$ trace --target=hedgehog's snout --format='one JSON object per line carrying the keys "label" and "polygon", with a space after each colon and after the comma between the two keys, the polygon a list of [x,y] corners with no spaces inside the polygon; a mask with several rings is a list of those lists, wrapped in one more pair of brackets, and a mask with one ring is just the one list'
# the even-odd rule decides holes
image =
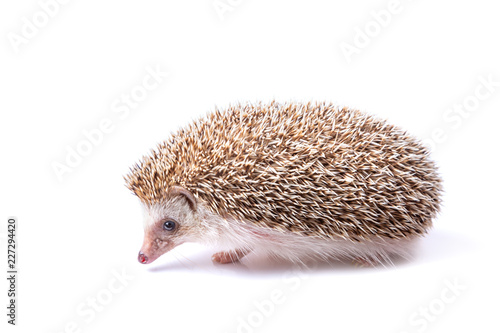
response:
{"label": "hedgehog's snout", "polygon": [[138,261],[143,264],[147,264],[148,262],[148,257],[141,251],[140,250],[138,257]]}

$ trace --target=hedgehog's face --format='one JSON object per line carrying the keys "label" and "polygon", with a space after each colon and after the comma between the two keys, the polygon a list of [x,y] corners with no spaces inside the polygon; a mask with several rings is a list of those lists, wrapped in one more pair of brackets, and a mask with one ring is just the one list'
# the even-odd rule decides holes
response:
{"label": "hedgehog's face", "polygon": [[185,242],[195,241],[198,233],[199,224],[197,210],[197,202],[193,195],[185,189],[178,187],[171,187],[168,192],[167,198],[161,203],[144,206],[144,230],[145,228],[144,242],[138,257],[139,262],[145,264],[149,264],[168,251]]}

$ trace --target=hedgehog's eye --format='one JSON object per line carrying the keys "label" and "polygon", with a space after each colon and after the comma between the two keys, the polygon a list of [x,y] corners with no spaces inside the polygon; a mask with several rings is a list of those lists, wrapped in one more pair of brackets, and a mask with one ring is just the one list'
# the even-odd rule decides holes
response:
{"label": "hedgehog's eye", "polygon": [[163,227],[164,230],[171,231],[175,229],[176,223],[174,221],[168,220],[164,222]]}

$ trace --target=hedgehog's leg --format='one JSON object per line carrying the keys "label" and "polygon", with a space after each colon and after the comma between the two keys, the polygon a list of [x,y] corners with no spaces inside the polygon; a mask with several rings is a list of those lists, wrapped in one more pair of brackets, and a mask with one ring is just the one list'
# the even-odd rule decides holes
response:
{"label": "hedgehog's leg", "polygon": [[228,251],[224,251],[215,253],[212,257],[212,261],[215,262],[222,264],[232,263],[236,262],[245,256],[249,251],[250,250],[242,249],[238,249],[236,250]]}
{"label": "hedgehog's leg", "polygon": [[377,262],[373,260],[366,258],[360,257],[356,257],[353,261],[354,265],[358,267],[372,267],[377,266]]}

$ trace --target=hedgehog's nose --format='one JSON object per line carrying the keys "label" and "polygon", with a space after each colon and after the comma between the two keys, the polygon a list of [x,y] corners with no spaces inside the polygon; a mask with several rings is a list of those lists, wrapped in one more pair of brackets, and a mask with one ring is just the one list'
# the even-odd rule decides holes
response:
{"label": "hedgehog's nose", "polygon": [[138,260],[139,262],[143,264],[146,264],[148,262],[148,258],[144,253],[140,252],[139,251]]}

